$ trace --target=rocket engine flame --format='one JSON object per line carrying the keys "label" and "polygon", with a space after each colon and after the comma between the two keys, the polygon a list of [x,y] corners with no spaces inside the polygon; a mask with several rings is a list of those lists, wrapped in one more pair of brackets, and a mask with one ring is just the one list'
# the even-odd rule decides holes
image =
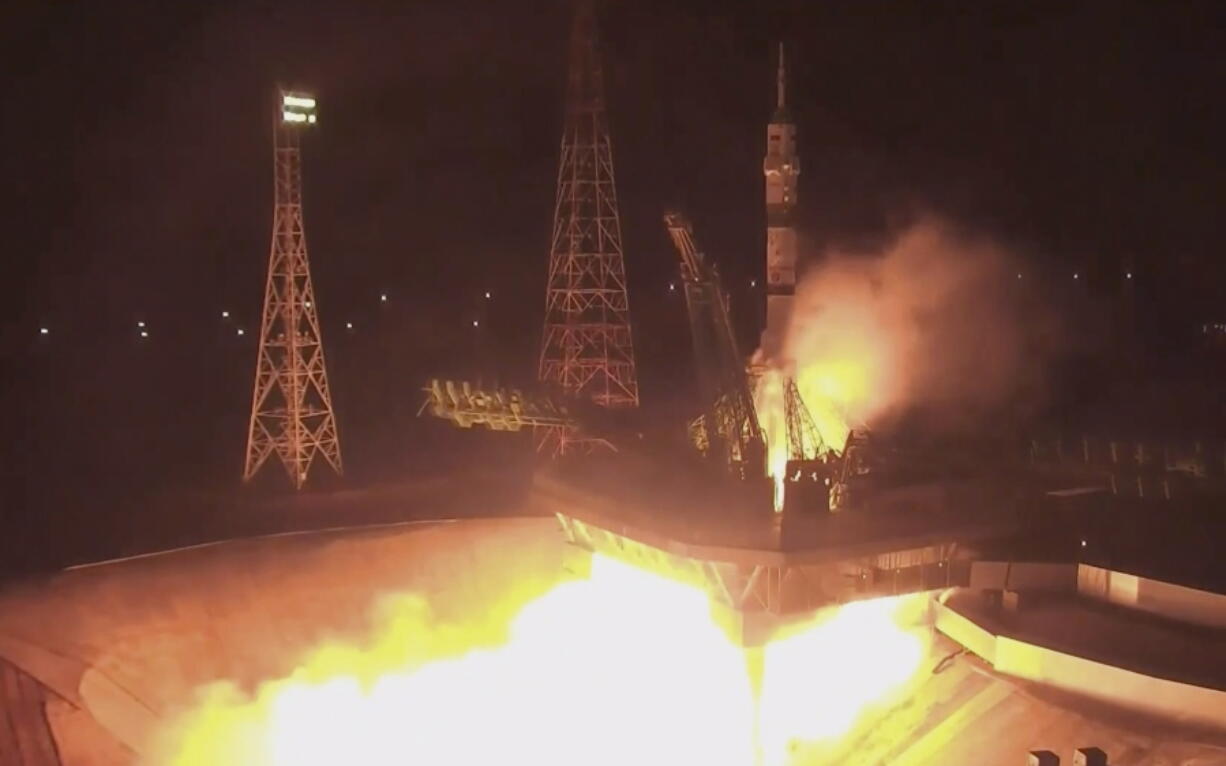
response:
{"label": "rocket engine flame", "polygon": [[767,446],[767,473],[774,481],[773,507],[776,513],[782,512],[785,498],[786,465],[789,459],[789,448],[785,410],[783,373],[778,368],[768,367],[761,372],[754,391],[754,404]]}
{"label": "rocket engine flame", "polygon": [[435,766],[481,766],[508,762],[568,766],[579,760],[597,766],[704,764],[785,766],[794,745],[837,738],[853,728],[865,710],[897,690],[920,667],[924,631],[908,632],[898,622],[899,598],[859,603],[825,613],[793,635],[764,647],[760,692],[756,695],[744,655],[713,621],[706,596],[699,590],[597,555],[590,580],[564,583],[520,610],[501,645],[473,649],[461,626],[433,624],[422,598],[402,598],[368,647],[324,646],[287,678],[267,682],[249,695],[224,682],[202,690],[199,704],[166,729],[150,764],[181,766],[289,766],[420,763]]}

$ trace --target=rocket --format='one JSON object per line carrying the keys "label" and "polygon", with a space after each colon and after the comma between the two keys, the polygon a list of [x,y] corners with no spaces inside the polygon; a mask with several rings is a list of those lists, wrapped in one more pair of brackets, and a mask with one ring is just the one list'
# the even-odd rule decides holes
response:
{"label": "rocket", "polygon": [[763,163],[767,228],[766,233],[766,321],[762,336],[761,349],[767,359],[778,357],[782,353],[784,340],[793,307],[796,281],[797,241],[793,218],[797,195],[797,182],[800,171],[799,159],[796,148],[796,126],[786,105],[784,47],[780,42],[776,86],[777,105],[767,129],[766,152]]}

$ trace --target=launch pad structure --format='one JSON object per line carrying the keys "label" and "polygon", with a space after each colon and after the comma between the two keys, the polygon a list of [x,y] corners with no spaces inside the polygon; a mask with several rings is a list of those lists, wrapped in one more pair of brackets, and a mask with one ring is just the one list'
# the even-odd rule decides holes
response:
{"label": "launch pad structure", "polygon": [[1006,476],[985,476],[910,485],[879,492],[848,513],[814,512],[806,498],[797,496],[782,513],[770,512],[771,483],[714,481],[707,471],[689,472],[626,452],[565,461],[534,476],[530,503],[556,516],[569,543],[582,551],[606,555],[705,590],[733,639],[744,647],[762,645],[778,630],[823,608],[846,602],[968,585],[972,566],[985,547],[1018,532],[1023,495]]}
{"label": "launch pad structure", "polygon": [[[978,543],[1009,535],[1017,523],[1017,486],[998,477],[951,478],[931,473],[892,490],[868,486],[865,498],[850,490],[849,457],[823,444],[796,384],[793,366],[780,357],[794,302],[797,252],[793,216],[799,167],[794,124],[785,102],[786,77],[783,48],[779,49],[775,111],[768,126],[765,159],[767,321],[755,365],[740,353],[718,269],[699,247],[687,217],[675,212],[663,217],[678,256],[692,335],[701,416],[690,429],[696,451],[668,454],[665,445],[607,441],[614,449],[585,455],[572,447],[601,438],[593,420],[582,416],[584,400],[609,408],[621,404],[585,387],[597,378],[576,374],[555,351],[581,349],[564,334],[574,311],[555,324],[554,308],[570,306],[575,298],[557,285],[557,275],[587,274],[573,248],[591,249],[588,225],[577,217],[587,181],[573,174],[604,167],[601,153],[585,165],[572,138],[576,114],[600,127],[597,66],[593,75],[593,22],[589,3],[580,3],[572,44],[571,81],[550,280],[550,307],[539,372],[572,399],[516,390],[484,389],[461,382],[431,381],[422,410],[464,428],[481,427],[503,432],[534,430],[538,445],[552,443],[553,462],[537,469],[530,504],[556,516],[567,540],[577,553],[608,555],[703,589],[723,615],[723,624],[741,646],[763,645],[778,628],[832,604],[967,584]],[[784,493],[767,474],[767,437],[754,392],[760,386],[776,386],[774,427],[787,430],[773,437],[787,452]],[[617,226],[616,207],[602,206],[597,182],[596,210],[608,209],[601,226]],[[597,130],[586,150],[607,146],[607,134]],[[620,276],[620,250],[611,272]],[[605,177],[611,195],[611,158]]]}

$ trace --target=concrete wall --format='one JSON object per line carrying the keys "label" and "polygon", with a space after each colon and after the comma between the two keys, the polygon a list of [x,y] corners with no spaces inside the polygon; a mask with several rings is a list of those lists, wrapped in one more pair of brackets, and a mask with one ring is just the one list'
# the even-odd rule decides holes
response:
{"label": "concrete wall", "polygon": [[1078,567],[1077,582],[1078,592],[1085,596],[1189,623],[1226,629],[1226,596],[1082,564]]}
{"label": "concrete wall", "polygon": [[933,600],[933,623],[938,630],[986,661],[991,664],[995,663],[997,637],[993,634],[939,601]]}
{"label": "concrete wall", "polygon": [[1218,628],[1226,628],[1226,595],[1212,593],[1083,564],[1061,564],[991,561],[977,561],[972,564],[969,587],[978,590],[1000,590],[1066,592],[1076,591],[1085,596],[1184,622]]}
{"label": "concrete wall", "polygon": [[1077,586],[1077,568],[1075,564],[977,561],[972,564],[969,588],[983,590],[1052,591],[1073,591]]}
{"label": "concrete wall", "polygon": [[1149,676],[992,633],[938,601],[934,606],[936,628],[989,663],[998,672],[1060,689],[1122,707],[1141,711],[1175,721],[1216,728],[1222,727],[1226,701],[1226,692],[1191,685]]}
{"label": "concrete wall", "polygon": [[1226,692],[1153,677],[1045,648],[999,635],[996,640],[994,667],[1000,672],[1181,722],[1217,727],[1222,727],[1226,708]]}

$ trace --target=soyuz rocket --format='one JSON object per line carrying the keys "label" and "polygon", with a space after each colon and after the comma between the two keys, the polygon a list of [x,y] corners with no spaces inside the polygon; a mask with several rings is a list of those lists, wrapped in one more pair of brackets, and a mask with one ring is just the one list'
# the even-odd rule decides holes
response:
{"label": "soyuz rocket", "polygon": [[797,195],[797,182],[800,171],[799,159],[796,148],[796,126],[786,105],[785,94],[785,65],[783,44],[780,42],[776,85],[777,105],[767,129],[766,153],[762,164],[765,179],[766,231],[766,320],[760,348],[767,359],[777,358],[782,353],[784,341],[793,308],[796,278],[797,242],[793,219]]}

